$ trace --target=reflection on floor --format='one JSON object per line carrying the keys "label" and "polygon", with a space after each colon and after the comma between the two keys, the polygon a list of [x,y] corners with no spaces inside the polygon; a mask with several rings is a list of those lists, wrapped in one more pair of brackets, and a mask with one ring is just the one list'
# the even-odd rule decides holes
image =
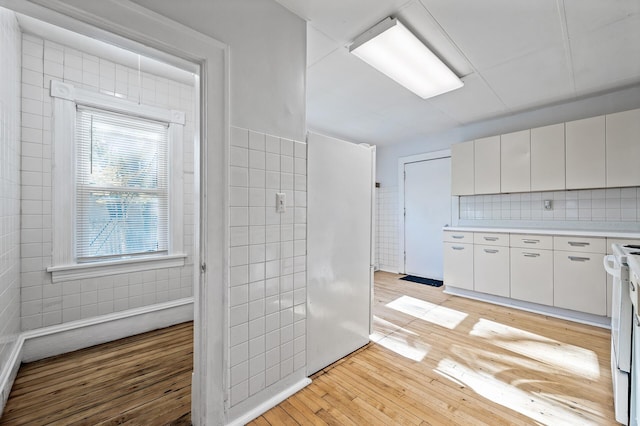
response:
{"label": "reflection on floor", "polygon": [[399,275],[377,272],[375,279],[374,333],[369,345],[315,375],[312,384],[254,421],[253,425],[308,424],[338,424],[343,425],[386,424],[525,425],[536,424],[559,425],[615,425],[609,365],[609,330],[598,328],[443,294],[441,289],[398,280]]}

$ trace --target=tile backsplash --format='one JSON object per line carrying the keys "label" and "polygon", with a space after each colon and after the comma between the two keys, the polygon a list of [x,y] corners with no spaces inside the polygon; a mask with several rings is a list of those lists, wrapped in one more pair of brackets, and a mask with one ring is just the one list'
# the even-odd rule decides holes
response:
{"label": "tile backsplash", "polygon": [[[511,226],[516,225],[533,225],[541,223],[555,227],[616,229],[633,231],[639,229],[640,211],[640,187],[631,187],[627,188],[617,188],[544,192],[463,196],[459,197],[459,225]],[[552,208],[548,210],[544,208],[545,200],[550,200]]]}

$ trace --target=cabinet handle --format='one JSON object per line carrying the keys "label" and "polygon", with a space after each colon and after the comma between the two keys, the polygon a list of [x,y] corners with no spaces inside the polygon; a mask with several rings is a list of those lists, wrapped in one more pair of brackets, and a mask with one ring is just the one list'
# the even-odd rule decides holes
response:
{"label": "cabinet handle", "polygon": [[498,237],[484,237],[484,240],[489,241],[497,241],[498,239]]}
{"label": "cabinet handle", "polygon": [[523,243],[530,244],[536,244],[540,242],[540,240],[529,239],[525,239],[524,238]]}
{"label": "cabinet handle", "polygon": [[586,257],[570,256],[567,257],[572,261],[580,261],[578,262],[590,261],[590,258]]}
{"label": "cabinet handle", "polygon": [[634,283],[631,281],[629,281],[629,285],[631,286],[631,291],[633,292],[637,291],[636,290]]}
{"label": "cabinet handle", "polygon": [[528,257],[538,257],[541,255],[538,253],[525,253],[527,252],[523,253],[523,256]]}
{"label": "cabinet handle", "polygon": [[584,247],[590,245],[590,243],[586,242],[580,242],[570,241],[567,243],[571,246],[578,247]]}
{"label": "cabinet handle", "polygon": [[464,237],[464,235],[452,235],[452,238],[457,239],[463,239]]}
{"label": "cabinet handle", "polygon": [[635,322],[636,326],[640,327],[640,319],[637,314],[634,314]]}
{"label": "cabinet handle", "polygon": [[455,250],[464,250],[464,247],[458,246],[452,246],[452,249]]}
{"label": "cabinet handle", "polygon": [[483,250],[487,253],[494,254],[499,252],[499,250],[493,249],[485,249]]}

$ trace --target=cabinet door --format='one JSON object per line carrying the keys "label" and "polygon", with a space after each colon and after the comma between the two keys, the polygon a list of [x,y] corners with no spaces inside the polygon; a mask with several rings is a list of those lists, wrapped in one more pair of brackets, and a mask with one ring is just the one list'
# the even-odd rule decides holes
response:
{"label": "cabinet door", "polygon": [[470,290],[474,290],[474,276],[473,270],[474,266],[473,257],[473,244],[465,244],[445,242],[444,245],[444,285],[451,286]]}
{"label": "cabinet door", "polygon": [[565,123],[537,128],[531,130],[531,191],[536,191],[559,190],[565,189]]}
{"label": "cabinet door", "polygon": [[569,122],[566,123],[566,189],[592,188],[604,188],[606,183],[605,166],[605,116],[600,116],[591,118]]}
{"label": "cabinet door", "polygon": [[469,141],[452,145],[451,150],[451,163],[452,195],[474,195],[474,141]]}
{"label": "cabinet door", "polygon": [[474,186],[475,194],[479,194],[500,193],[500,136],[495,136],[491,137],[474,140]]}
{"label": "cabinet door", "polygon": [[526,130],[517,132],[501,135],[500,150],[501,159],[500,163],[501,169],[500,184],[502,193],[519,192],[526,192],[530,191],[530,166],[531,162],[530,147],[530,130]]}
{"label": "cabinet door", "polygon": [[606,115],[606,183],[607,187],[640,186],[640,168],[637,163],[640,158],[640,109]]}
{"label": "cabinet door", "polygon": [[512,298],[545,305],[553,306],[553,252],[550,250],[543,250],[516,248],[511,248],[510,253],[510,293]]}
{"label": "cabinet door", "polygon": [[554,306],[598,315],[606,315],[606,282],[605,271],[602,265],[602,255],[598,254],[579,252],[554,251]]}
{"label": "cabinet door", "polygon": [[474,245],[474,290],[480,292],[506,297],[510,297],[509,284],[509,248],[505,247],[481,245]]}

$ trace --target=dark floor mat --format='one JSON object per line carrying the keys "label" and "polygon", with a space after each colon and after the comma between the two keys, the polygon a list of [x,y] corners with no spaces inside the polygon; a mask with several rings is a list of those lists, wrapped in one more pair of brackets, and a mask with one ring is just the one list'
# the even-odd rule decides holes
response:
{"label": "dark floor mat", "polygon": [[422,284],[423,284],[435,287],[439,287],[443,285],[443,281],[433,279],[420,277],[412,275],[407,275],[399,279]]}

